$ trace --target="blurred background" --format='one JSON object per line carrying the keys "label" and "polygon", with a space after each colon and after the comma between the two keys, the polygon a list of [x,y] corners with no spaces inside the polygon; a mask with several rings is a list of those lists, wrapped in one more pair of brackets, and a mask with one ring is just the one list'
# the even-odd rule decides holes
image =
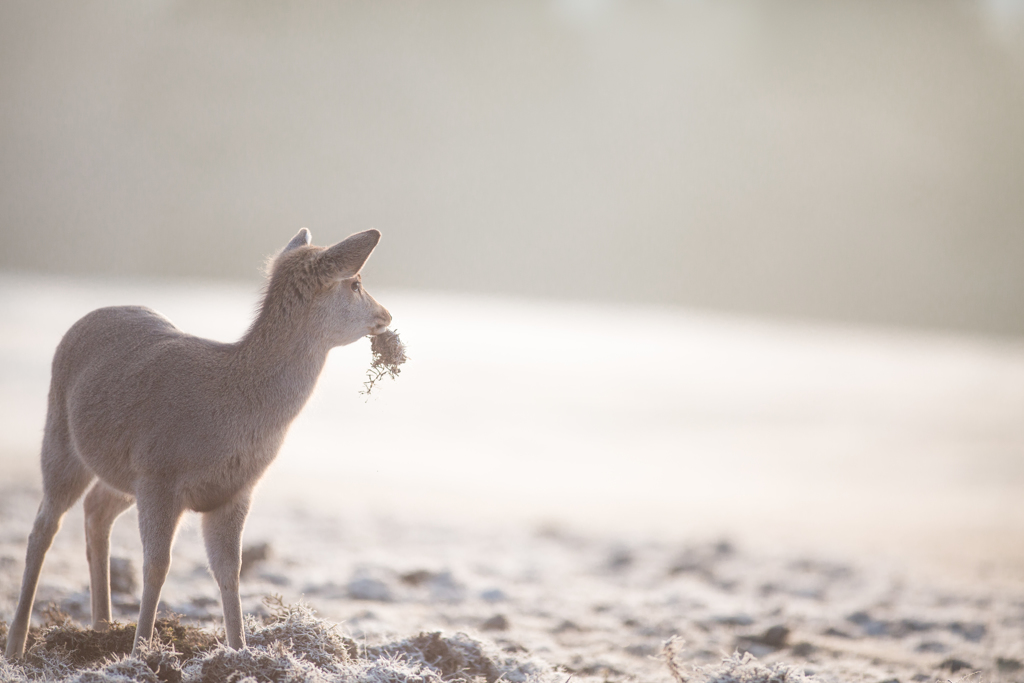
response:
{"label": "blurred background", "polygon": [[385,236],[365,272],[369,288],[392,312],[413,358],[403,375],[368,401],[358,393],[369,351],[336,351],[311,407],[294,427],[267,494],[387,512],[578,525],[621,533],[721,533],[818,545],[857,538],[861,548],[999,561],[1024,578],[1024,129],[1024,2],[746,2],[579,0],[520,2],[7,2],[0,5],[0,310],[6,323],[0,350],[0,454],[11,471],[34,475],[51,353],[66,326],[95,306],[124,303],[150,304],[189,331],[230,341],[243,333],[258,297],[261,263],[304,225],[321,245],[373,226]]}
{"label": "blurred background", "polygon": [[1016,1],[875,3],[546,0],[534,2],[104,3],[5,2],[0,10],[0,209],[3,221],[0,266],[63,273],[255,278],[260,260],[303,224],[325,242],[371,226],[386,232],[388,248],[374,258],[374,279],[383,285],[574,299],[663,302],[712,309],[1020,334],[1024,328],[1024,8]]}

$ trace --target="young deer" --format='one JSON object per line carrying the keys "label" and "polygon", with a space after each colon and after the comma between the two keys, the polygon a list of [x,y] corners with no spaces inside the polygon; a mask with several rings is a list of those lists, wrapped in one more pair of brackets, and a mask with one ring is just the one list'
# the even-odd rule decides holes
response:
{"label": "young deer", "polygon": [[133,651],[152,635],[161,590],[169,568],[172,542],[181,517],[187,509],[202,513],[202,529],[211,569],[221,591],[228,645],[236,649],[245,647],[239,591],[242,531],[255,485],[275,457],[288,428],[310,396],[331,348],[384,332],[392,316],[362,289],[360,271],[381,237],[375,229],[356,234],[329,248],[310,246],[310,232],[303,228],[274,260],[264,298],[255,322],[240,341],[229,345],[188,335],[156,312],[139,306],[97,309],[80,320],[65,334],[55,353],[41,456],[44,495],[29,540],[20,599],[9,632],[5,656],[10,659],[22,657],[42,563],[67,510],[95,479],[84,503],[93,628],[103,630],[110,622],[109,541],[113,521],[135,502],[143,547],[143,592]]}

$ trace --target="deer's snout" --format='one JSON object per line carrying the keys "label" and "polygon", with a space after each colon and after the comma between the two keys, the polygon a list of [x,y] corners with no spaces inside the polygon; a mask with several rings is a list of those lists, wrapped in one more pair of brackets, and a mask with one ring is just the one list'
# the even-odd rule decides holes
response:
{"label": "deer's snout", "polygon": [[386,330],[392,321],[392,317],[388,310],[382,307],[380,307],[376,314],[374,322],[376,323],[374,331],[375,334],[379,334]]}

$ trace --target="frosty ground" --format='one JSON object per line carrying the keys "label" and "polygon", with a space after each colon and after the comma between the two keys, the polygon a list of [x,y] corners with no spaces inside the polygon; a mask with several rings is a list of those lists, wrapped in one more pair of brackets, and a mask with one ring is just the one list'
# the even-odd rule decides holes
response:
{"label": "frosty ground", "polygon": [[[677,636],[679,671],[691,680],[786,680],[806,675],[823,681],[1024,681],[1024,347],[1017,341],[758,321],[663,308],[556,304],[449,295],[374,291],[392,313],[411,356],[400,377],[360,396],[370,358],[368,342],[333,351],[318,388],[257,493],[245,536],[248,557],[242,591],[254,656],[277,673],[264,680],[518,680],[672,681],[663,643]],[[104,282],[0,273],[0,469],[0,621],[12,618],[27,538],[39,499],[38,453],[52,352],[65,329],[90,309],[113,304],[151,305],[191,333],[228,341],[239,338],[255,306],[258,287],[215,283]],[[222,612],[193,517],[177,540],[161,608],[216,635]],[[89,619],[81,505],[72,509],[44,565],[35,621],[41,627],[51,603],[82,625]],[[136,619],[141,550],[133,511],[114,525],[115,619]],[[320,659],[294,637],[295,629],[352,639],[355,659]],[[246,663],[212,649],[178,664],[184,680],[202,680],[203,661]],[[57,661],[52,671],[0,669],[3,676],[79,677]],[[296,607],[283,626],[266,595]],[[144,675],[140,662],[121,663],[106,675]],[[714,668],[737,651],[757,658]]]}
{"label": "frosty ground", "polygon": [[[925,582],[866,559],[753,552],[724,538],[672,543],[583,535],[555,527],[493,529],[487,532],[382,518],[344,519],[297,509],[258,506],[249,525],[242,604],[250,615],[250,642],[270,646],[261,618],[272,620],[277,605],[305,605],[326,623],[302,615],[320,631],[351,639],[365,660],[317,665],[306,645],[290,643],[289,656],[307,662],[279,680],[372,680],[367,668],[390,667],[387,680],[419,680],[430,677],[532,680],[670,681],[673,677],[663,658],[664,643],[675,636],[684,641],[676,659],[684,675],[694,680],[741,673],[735,660],[720,670],[719,663],[737,651],[757,658],[739,668],[755,681],[788,672],[828,681],[930,681],[963,678],[990,681],[1024,681],[1024,591],[1011,582]],[[161,612],[215,631],[222,625],[216,587],[207,570],[197,524],[179,534]],[[73,511],[47,562],[37,607],[37,623],[44,623],[46,606],[54,605],[78,622],[88,623],[88,593],[80,510]],[[17,596],[23,541],[39,493],[26,488],[6,488],[0,510],[0,613],[10,616]],[[133,621],[138,608],[137,535],[131,513],[115,527],[115,619]],[[431,669],[422,647],[411,654],[409,640],[439,632],[444,649],[460,643],[482,657],[475,668]],[[203,663],[196,660],[192,676],[199,681]]]}

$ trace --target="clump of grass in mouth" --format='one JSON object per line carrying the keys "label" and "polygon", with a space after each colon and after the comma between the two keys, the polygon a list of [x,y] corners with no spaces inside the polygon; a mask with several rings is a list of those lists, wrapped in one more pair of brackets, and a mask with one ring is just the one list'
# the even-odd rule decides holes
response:
{"label": "clump of grass in mouth", "polygon": [[368,396],[377,382],[386,376],[394,379],[399,375],[401,370],[400,366],[407,361],[406,347],[401,340],[397,331],[386,330],[382,333],[371,337],[372,362],[370,367],[367,371],[367,380],[364,384],[364,389],[360,393]]}

